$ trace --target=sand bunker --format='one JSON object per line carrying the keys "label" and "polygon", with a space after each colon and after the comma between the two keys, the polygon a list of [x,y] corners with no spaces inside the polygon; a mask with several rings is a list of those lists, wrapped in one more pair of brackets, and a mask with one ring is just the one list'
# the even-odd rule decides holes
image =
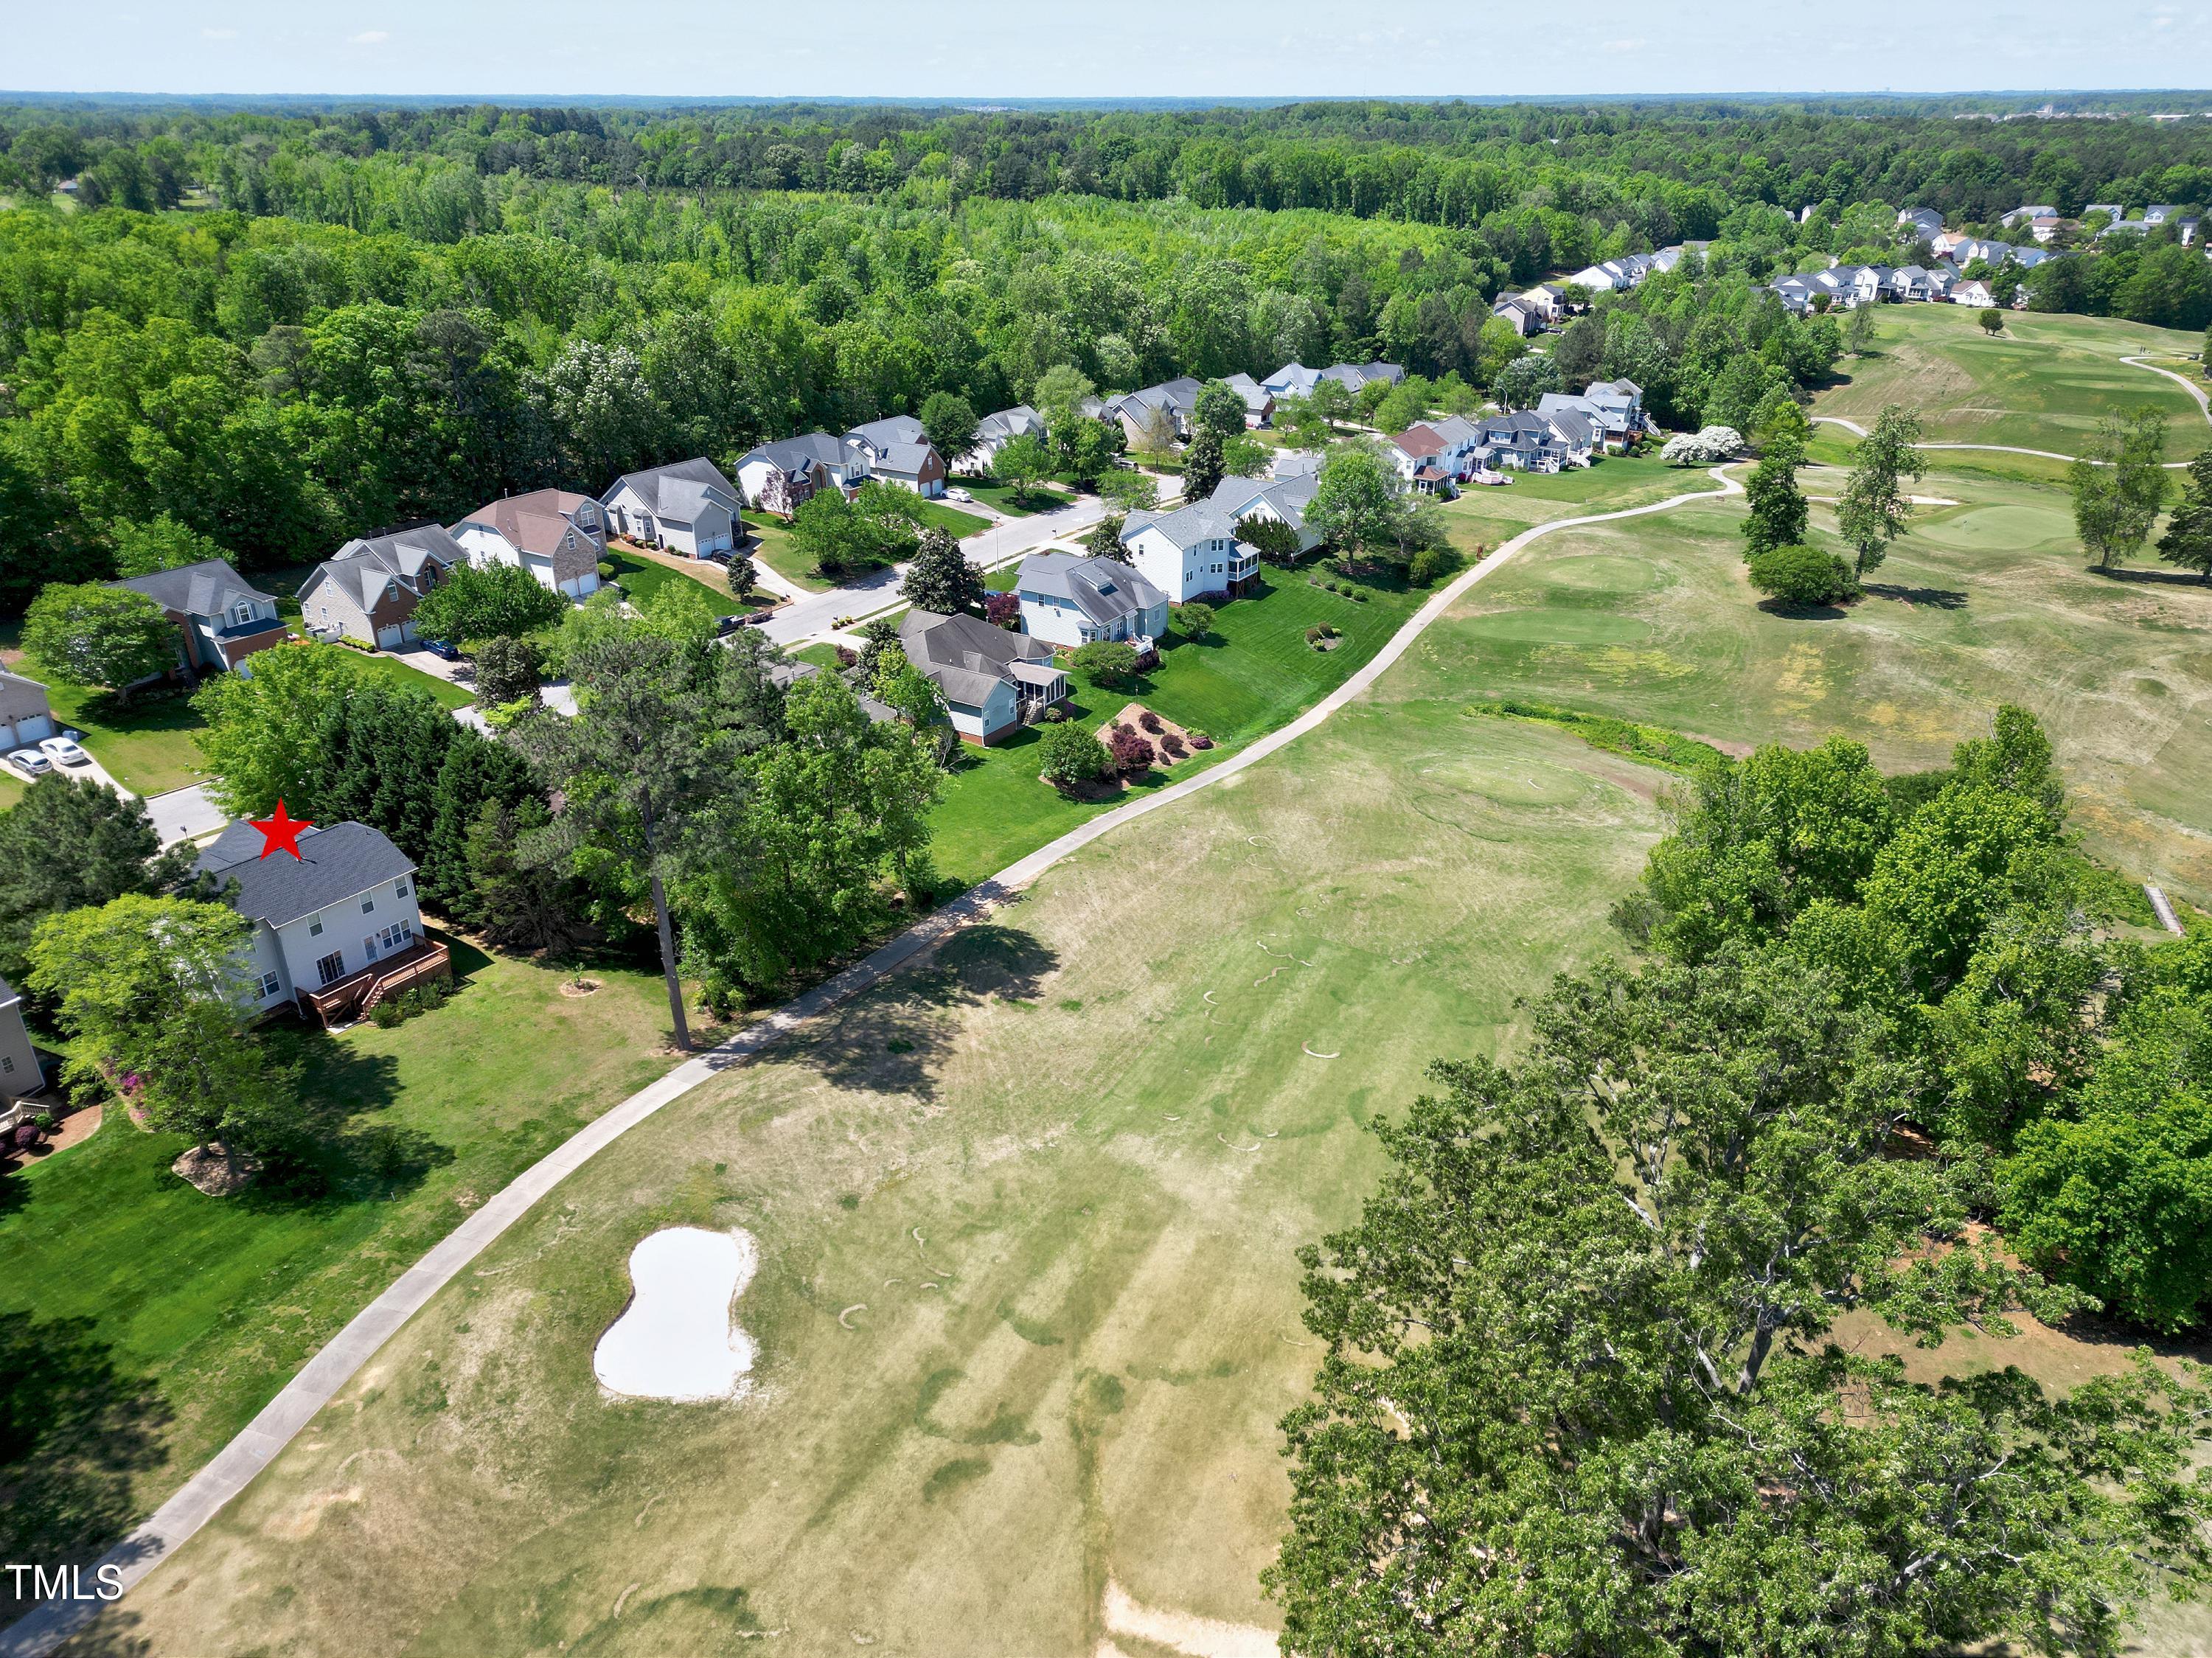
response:
{"label": "sand bunker", "polygon": [[1109,1635],[1133,1637],[1196,1658],[1277,1658],[1279,1648],[1275,1635],[1266,1630],[1173,1610],[1148,1607],[1136,1601],[1119,1584],[1109,1579],[1104,1593],[1102,1620]]}
{"label": "sand bunker", "polygon": [[650,1234],[635,1248],[628,1262],[635,1292],[629,1306],[601,1337],[592,1357],[595,1375],[603,1386],[619,1394],[685,1403],[734,1399],[743,1392],[756,1354],[752,1339],[732,1320],[732,1303],[750,1282],[757,1266],[757,1247],[750,1235],[739,1228],[723,1232],[680,1226]]}

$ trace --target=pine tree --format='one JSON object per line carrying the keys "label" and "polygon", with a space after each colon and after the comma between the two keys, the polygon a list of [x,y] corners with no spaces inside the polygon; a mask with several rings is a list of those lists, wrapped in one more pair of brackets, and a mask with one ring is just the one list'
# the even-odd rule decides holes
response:
{"label": "pine tree", "polygon": [[1184,496],[1187,501],[1196,501],[1211,496],[1227,473],[1222,440],[1218,433],[1207,427],[1198,431],[1185,451],[1183,472]]}

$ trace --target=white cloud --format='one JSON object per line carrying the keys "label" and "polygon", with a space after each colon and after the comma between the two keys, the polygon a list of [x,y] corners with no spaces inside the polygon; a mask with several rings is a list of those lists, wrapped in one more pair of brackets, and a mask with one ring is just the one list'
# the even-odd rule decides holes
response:
{"label": "white cloud", "polygon": [[386,30],[370,30],[360,33],[349,37],[349,44],[358,46],[373,46],[383,44],[392,38]]}
{"label": "white cloud", "polygon": [[211,40],[226,40],[238,38],[238,31],[234,28],[204,27],[199,31],[202,38]]}

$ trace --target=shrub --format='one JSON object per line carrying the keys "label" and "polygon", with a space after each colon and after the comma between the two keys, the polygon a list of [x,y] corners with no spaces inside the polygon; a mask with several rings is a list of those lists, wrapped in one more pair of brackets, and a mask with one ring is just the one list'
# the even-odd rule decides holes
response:
{"label": "shrub", "polygon": [[1160,745],[1162,749],[1170,758],[1177,760],[1186,756],[1189,750],[1188,747],[1181,738],[1173,733],[1168,733],[1162,738]]}
{"label": "shrub", "polygon": [[37,1127],[48,1134],[52,1134],[58,1129],[58,1119],[50,1112],[40,1112],[32,1119]]}
{"label": "shrub", "polygon": [[855,650],[842,644],[837,644],[834,647],[840,667],[848,669],[857,665],[860,660],[860,653]]}
{"label": "shrub", "polygon": [[1680,434],[1668,439],[1660,452],[1662,463],[1676,466],[1708,465],[1729,459],[1741,452],[1745,446],[1741,434],[1735,428],[1723,425],[1710,425],[1693,434]]}
{"label": "shrub", "polygon": [[1456,572],[1462,562],[1459,554],[1449,548],[1424,548],[1414,554],[1408,568],[1408,580],[1414,586],[1427,587]]}
{"label": "shrub", "polygon": [[1019,601],[1017,594],[1011,592],[987,592],[984,601],[985,617],[991,624],[1003,628],[1018,627],[1019,617]]}
{"label": "shrub", "polygon": [[1164,729],[1164,722],[1159,715],[1150,710],[1146,710],[1139,716],[1139,723],[1146,732],[1159,734]]}
{"label": "shrub", "polygon": [[1213,739],[1207,734],[1200,731],[1194,731],[1188,732],[1188,741],[1192,748],[1201,750],[1209,750],[1214,746]]}
{"label": "shrub", "polygon": [[1067,788],[1099,778],[1108,770],[1111,758],[1095,736],[1077,721],[1067,720],[1047,726],[1040,741],[1041,770],[1047,780],[1060,787]]}
{"label": "shrub", "polygon": [[1784,604],[1799,605],[1828,604],[1859,596],[1859,587],[1849,565],[1840,558],[1808,545],[1794,544],[1774,548],[1753,556],[1748,563],[1748,577],[1754,589]]}
{"label": "shrub", "polygon": [[1212,606],[1198,602],[1192,602],[1182,604],[1176,614],[1177,623],[1186,639],[1195,641],[1206,637],[1211,633],[1216,613]]}
{"label": "shrub", "polygon": [[1133,645],[1122,641],[1095,641],[1079,648],[1073,654],[1073,666],[1097,683],[1110,685],[1124,683],[1135,673],[1136,653]]}
{"label": "shrub", "polygon": [[377,1003],[369,1011],[368,1016],[372,1023],[380,1029],[391,1029],[399,1024],[405,1016],[403,1009],[397,1001],[387,999]]}
{"label": "shrub", "polygon": [[1057,725],[1066,721],[1069,717],[1066,709],[1058,706],[1048,707],[1042,715],[1042,723],[1052,725]]}
{"label": "shrub", "polygon": [[616,568],[611,562],[601,562],[596,565],[596,571],[599,577],[602,581],[612,581],[616,576]]}
{"label": "shrub", "polygon": [[1133,775],[1143,772],[1151,767],[1156,757],[1152,744],[1142,735],[1125,726],[1117,726],[1112,733],[1111,753],[1115,768],[1125,774]]}

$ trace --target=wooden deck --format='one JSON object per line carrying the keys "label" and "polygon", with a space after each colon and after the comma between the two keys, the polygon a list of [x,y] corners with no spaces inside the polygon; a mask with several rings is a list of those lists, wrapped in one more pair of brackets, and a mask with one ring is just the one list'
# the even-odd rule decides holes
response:
{"label": "wooden deck", "polygon": [[451,956],[445,944],[420,937],[406,949],[319,989],[300,991],[302,1011],[326,1027],[357,1019],[379,1003],[428,981],[452,979]]}

